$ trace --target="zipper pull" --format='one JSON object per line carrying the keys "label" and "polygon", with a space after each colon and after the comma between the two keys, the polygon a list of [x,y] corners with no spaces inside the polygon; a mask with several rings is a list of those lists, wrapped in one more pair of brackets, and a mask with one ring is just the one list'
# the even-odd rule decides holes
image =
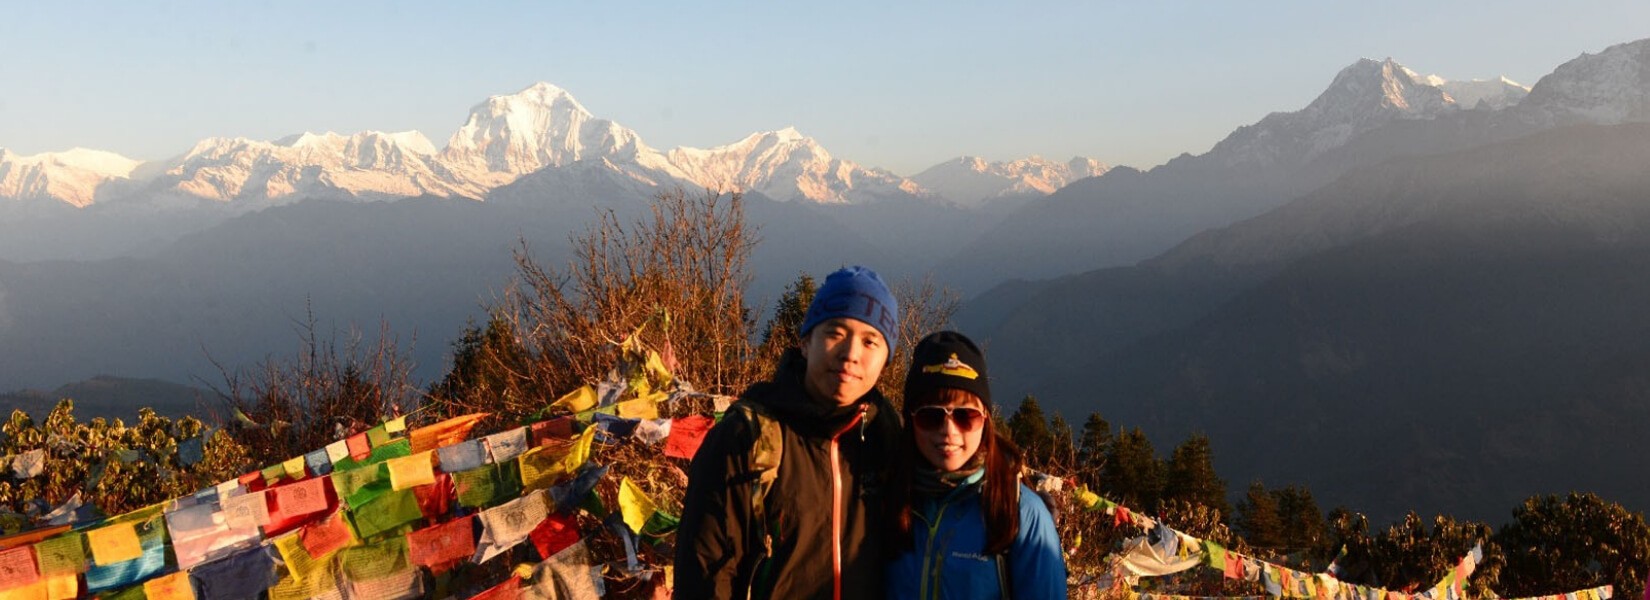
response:
{"label": "zipper pull", "polygon": [[869,403],[861,403],[860,407],[859,434],[860,440],[862,444],[866,441],[866,436],[868,424],[867,416],[869,408]]}

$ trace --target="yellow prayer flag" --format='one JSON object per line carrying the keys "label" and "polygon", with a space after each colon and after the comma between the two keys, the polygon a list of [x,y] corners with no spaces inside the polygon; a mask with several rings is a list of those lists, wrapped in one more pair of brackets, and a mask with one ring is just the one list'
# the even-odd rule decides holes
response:
{"label": "yellow prayer flag", "polygon": [[1078,505],[1086,509],[1094,507],[1100,500],[1098,495],[1083,486],[1078,488],[1075,493]]}
{"label": "yellow prayer flag", "polygon": [[518,468],[524,489],[529,491],[548,488],[560,478],[571,475],[588,460],[597,427],[589,427],[569,443],[536,447],[518,457]]}
{"label": "yellow prayer flag", "polygon": [[301,456],[284,461],[281,466],[286,476],[296,479],[300,479],[306,477],[305,462],[305,458]]}
{"label": "yellow prayer flag", "polygon": [[636,484],[630,478],[626,477],[621,480],[618,496],[624,522],[634,532],[640,533],[647,521],[657,511],[657,507],[653,500]]}
{"label": "yellow prayer flag", "polygon": [[86,540],[92,551],[93,561],[98,565],[103,566],[135,559],[144,555],[141,543],[133,523],[126,522],[86,531]]}
{"label": "yellow prayer flag", "polygon": [[598,400],[595,390],[590,385],[585,385],[561,397],[551,404],[552,407],[565,408],[572,412],[582,412],[594,407]]}
{"label": "yellow prayer flag", "polygon": [[659,354],[650,350],[647,354],[645,369],[648,376],[651,380],[658,383],[657,387],[661,389],[669,387],[673,377],[669,369],[665,367],[664,363]]}
{"label": "yellow prayer flag", "polygon": [[618,403],[617,412],[619,417],[630,419],[658,419],[657,401],[669,396],[660,393],[659,395],[652,395]]}
{"label": "yellow prayer flag", "polygon": [[193,600],[195,597],[187,571],[180,571],[149,580],[142,585],[146,597],[150,600]]}
{"label": "yellow prayer flag", "polygon": [[431,451],[427,451],[409,456],[390,459],[387,464],[390,475],[391,487],[394,492],[422,485],[433,484],[435,480]]}
{"label": "yellow prayer flag", "polygon": [[291,576],[299,580],[308,580],[313,573],[325,565],[322,561],[318,561],[304,548],[300,535],[295,532],[275,539],[274,544],[282,560]]}
{"label": "yellow prayer flag", "polygon": [[406,416],[401,416],[384,423],[385,432],[393,434],[402,432],[406,430]]}
{"label": "yellow prayer flag", "polygon": [[79,589],[79,578],[75,575],[58,575],[39,579],[31,584],[0,591],[0,600],[70,600],[78,597]]}

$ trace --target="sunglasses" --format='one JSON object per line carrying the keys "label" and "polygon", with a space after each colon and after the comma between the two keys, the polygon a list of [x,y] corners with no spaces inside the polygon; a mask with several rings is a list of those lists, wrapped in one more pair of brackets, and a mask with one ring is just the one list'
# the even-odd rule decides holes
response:
{"label": "sunglasses", "polygon": [[962,432],[970,432],[978,428],[984,423],[986,416],[984,411],[969,407],[954,407],[924,406],[914,410],[912,420],[916,427],[926,430],[937,430],[943,428],[948,417],[958,428]]}

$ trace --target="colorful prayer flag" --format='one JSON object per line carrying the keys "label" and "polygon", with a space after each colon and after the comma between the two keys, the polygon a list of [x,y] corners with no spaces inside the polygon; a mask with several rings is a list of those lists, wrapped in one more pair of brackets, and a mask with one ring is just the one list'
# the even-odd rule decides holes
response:
{"label": "colorful prayer flag", "polygon": [[576,520],[570,515],[552,513],[547,518],[531,531],[529,536],[540,557],[548,559],[567,547],[580,540],[580,533],[577,527]]}
{"label": "colorful prayer flag", "polygon": [[475,439],[439,448],[436,452],[440,468],[443,472],[452,473],[480,468],[486,461],[486,449],[481,439]]}
{"label": "colorful prayer flag", "polygon": [[665,445],[665,456],[691,460],[698,449],[713,423],[712,418],[697,415],[674,420],[671,426],[669,435]]}
{"label": "colorful prayer flag", "polygon": [[[271,521],[264,491],[260,490],[222,500],[221,505],[226,515],[226,523],[231,528],[238,529],[266,525]],[[93,544],[95,550],[95,545],[89,538],[88,542]]]}
{"label": "colorful prayer flag", "polygon": [[512,460],[527,449],[527,435],[528,431],[526,426],[492,434],[482,438],[487,446],[492,462],[501,463]]}
{"label": "colorful prayer flag", "polygon": [[649,518],[657,511],[657,507],[653,500],[635,483],[628,476],[621,479],[618,497],[624,522],[635,533],[640,533]]}
{"label": "colorful prayer flag", "polygon": [[91,548],[94,562],[98,565],[109,565],[139,558],[144,553],[133,523],[125,522],[87,531],[86,535],[87,543]]}
{"label": "colorful prayer flag", "polygon": [[358,541],[345,513],[341,506],[319,521],[306,525],[296,534],[304,549],[311,557],[324,558],[336,550],[353,545]]}
{"label": "colorful prayer flag", "polygon": [[387,462],[392,490],[404,490],[434,482],[434,475],[431,452],[427,451],[409,456],[391,459]]}
{"label": "colorful prayer flag", "polygon": [[551,404],[552,408],[562,408],[574,413],[586,411],[596,406],[598,399],[596,391],[591,386],[587,385],[566,394]]}
{"label": "colorful prayer flag", "polygon": [[62,575],[77,575],[84,572],[87,568],[85,551],[82,534],[78,532],[70,532],[60,536],[47,539],[35,544],[35,552],[40,573],[45,576]]}
{"label": "colorful prayer flag", "polygon": [[269,489],[265,493],[272,497],[271,519],[275,521],[283,521],[323,511],[328,507],[326,493],[329,477],[323,476]]}
{"label": "colorful prayer flag", "polygon": [[549,515],[546,493],[542,491],[533,491],[520,498],[481,512],[479,516],[483,526],[483,530],[474,562],[483,563],[525,540],[534,528]]}
{"label": "colorful prayer flag", "polygon": [[33,546],[25,545],[0,551],[0,589],[6,589],[18,587],[34,583],[39,580],[39,571],[36,565]]}
{"label": "colorful prayer flag", "polygon": [[475,413],[445,420],[435,424],[415,429],[409,434],[412,453],[418,453],[452,445],[464,441],[476,424],[491,413]]}
{"label": "colorful prayer flag", "polygon": [[194,600],[195,594],[190,582],[189,573],[185,571],[179,571],[149,580],[143,584],[143,590],[147,600]]}
{"label": "colorful prayer flag", "polygon": [[470,558],[475,552],[474,516],[470,515],[431,527],[415,531],[408,535],[408,543],[411,563],[419,566],[430,567],[435,573],[442,573],[450,563]]}

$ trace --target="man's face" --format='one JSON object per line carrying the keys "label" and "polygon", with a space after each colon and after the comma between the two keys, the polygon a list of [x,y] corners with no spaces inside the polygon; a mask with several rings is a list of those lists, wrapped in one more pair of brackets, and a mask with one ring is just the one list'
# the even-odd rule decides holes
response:
{"label": "man's face", "polygon": [[850,405],[858,400],[874,387],[888,357],[887,342],[876,328],[864,322],[847,318],[834,318],[817,324],[802,342],[801,351],[806,360],[805,386],[808,392],[817,399],[831,402],[838,406]]}

